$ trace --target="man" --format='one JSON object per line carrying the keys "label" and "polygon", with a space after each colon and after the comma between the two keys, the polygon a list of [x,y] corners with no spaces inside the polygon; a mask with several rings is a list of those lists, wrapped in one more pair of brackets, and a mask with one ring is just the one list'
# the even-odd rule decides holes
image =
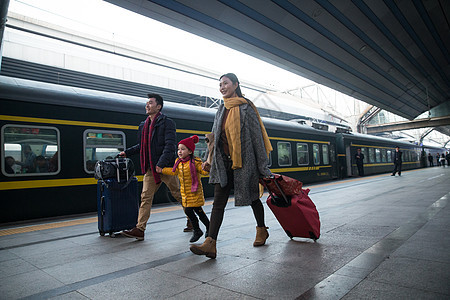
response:
{"label": "man", "polygon": [[393,161],[394,163],[394,167],[393,174],[390,176],[395,176],[395,174],[398,170],[398,175],[401,176],[402,158],[402,152],[400,151],[398,146],[396,146],[396,149],[394,153],[394,157]]}
{"label": "man", "polygon": [[433,161],[433,157],[431,153],[429,153],[428,156],[429,166],[432,167],[434,166]]}
{"label": "man", "polygon": [[358,147],[357,152],[355,155],[355,159],[358,170],[359,177],[360,176],[364,176],[364,170],[363,165],[364,155],[361,151],[361,148],[359,148]]}
{"label": "man", "polygon": [[447,150],[445,157],[447,161],[447,165],[450,166],[450,154]]}
{"label": "man", "polygon": [[120,153],[120,156],[129,156],[140,152],[140,157],[141,169],[144,174],[140,208],[136,227],[130,230],[126,230],[121,233],[125,236],[143,240],[147,222],[150,216],[151,208],[154,196],[163,181],[166,184],[174,198],[181,203],[181,197],[179,183],[176,176],[171,176],[159,174],[164,167],[172,167],[175,160],[176,146],[176,129],[174,121],[161,113],[163,106],[163,98],[157,94],[148,94],[148,100],[145,107],[148,118],[139,125],[139,139],[137,144]]}

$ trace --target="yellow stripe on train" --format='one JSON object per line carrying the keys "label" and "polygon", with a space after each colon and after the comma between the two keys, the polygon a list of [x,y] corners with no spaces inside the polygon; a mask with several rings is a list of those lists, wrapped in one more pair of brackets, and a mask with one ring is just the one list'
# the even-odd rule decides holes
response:
{"label": "yellow stripe on train", "polygon": [[[35,180],[28,180],[14,181],[0,182],[0,190],[28,189],[33,188],[39,188],[60,187],[71,186],[92,185],[97,184],[97,180],[94,178],[73,178],[69,179],[57,179]],[[143,177],[142,175],[140,176],[136,176],[138,179],[138,181],[142,181]]]}

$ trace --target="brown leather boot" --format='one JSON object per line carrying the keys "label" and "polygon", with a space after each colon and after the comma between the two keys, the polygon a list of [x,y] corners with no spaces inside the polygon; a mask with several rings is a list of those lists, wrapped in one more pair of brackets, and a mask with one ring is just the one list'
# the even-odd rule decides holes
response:
{"label": "brown leather boot", "polygon": [[197,255],[206,255],[206,257],[213,259],[215,259],[217,251],[216,250],[216,240],[212,239],[211,237],[207,237],[203,243],[202,245],[191,245],[190,247],[190,251]]}
{"label": "brown leather boot", "polygon": [[260,246],[264,245],[269,235],[268,230],[267,232],[268,227],[258,227],[257,225],[256,230],[256,236],[253,246]]}
{"label": "brown leather boot", "polygon": [[182,230],[185,232],[191,232],[193,231],[193,227],[191,222],[188,218],[187,220],[186,227]]}

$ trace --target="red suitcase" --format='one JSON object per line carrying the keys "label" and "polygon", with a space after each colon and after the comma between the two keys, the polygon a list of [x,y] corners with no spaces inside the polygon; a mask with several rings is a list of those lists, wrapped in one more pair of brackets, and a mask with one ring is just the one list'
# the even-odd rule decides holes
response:
{"label": "red suitcase", "polygon": [[[282,189],[275,178],[264,178],[262,181],[264,186],[269,190],[270,195],[267,200],[267,204],[274,214],[282,227],[290,238],[297,237],[310,238],[316,241],[320,236],[320,221],[318,212],[314,204],[308,196],[309,189],[301,189],[302,192],[287,196],[283,193],[281,197],[276,195],[275,192],[279,194]],[[267,183],[274,182],[278,189],[277,191],[271,191],[268,187]]]}

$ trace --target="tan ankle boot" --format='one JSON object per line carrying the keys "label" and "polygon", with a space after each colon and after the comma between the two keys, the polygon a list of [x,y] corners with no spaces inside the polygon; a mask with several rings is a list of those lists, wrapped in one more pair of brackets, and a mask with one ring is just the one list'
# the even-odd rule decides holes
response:
{"label": "tan ankle boot", "polygon": [[190,251],[198,255],[206,255],[206,257],[214,259],[216,258],[216,240],[212,239],[211,237],[207,237],[203,243],[202,245],[191,245],[190,247]]}
{"label": "tan ankle boot", "polygon": [[260,246],[264,245],[269,235],[268,230],[267,232],[268,227],[258,227],[257,225],[256,230],[256,236],[253,246]]}

